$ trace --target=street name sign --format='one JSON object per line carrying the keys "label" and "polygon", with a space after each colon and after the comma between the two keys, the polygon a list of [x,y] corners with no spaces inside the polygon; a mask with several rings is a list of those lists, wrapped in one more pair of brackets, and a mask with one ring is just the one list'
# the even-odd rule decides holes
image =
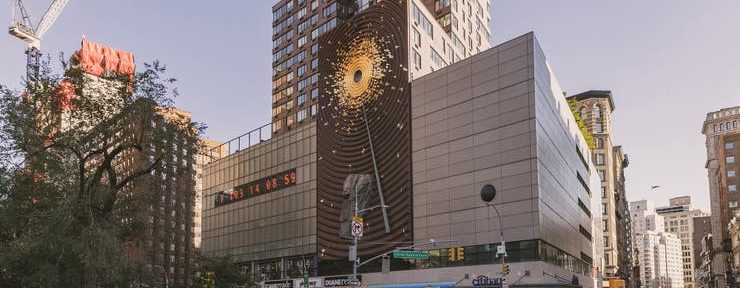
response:
{"label": "street name sign", "polygon": [[429,255],[428,251],[393,251],[393,258],[402,259],[429,259]]}

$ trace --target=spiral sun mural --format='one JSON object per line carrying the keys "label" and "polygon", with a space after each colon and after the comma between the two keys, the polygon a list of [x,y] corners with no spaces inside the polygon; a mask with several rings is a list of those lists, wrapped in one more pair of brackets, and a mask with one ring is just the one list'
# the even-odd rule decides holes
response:
{"label": "spiral sun mural", "polygon": [[329,76],[333,85],[332,93],[337,101],[338,109],[350,111],[360,109],[373,98],[382,93],[384,76],[390,71],[390,66],[387,60],[393,58],[391,51],[386,49],[381,50],[381,43],[388,45],[382,38],[374,38],[361,39],[352,43],[351,46],[341,50],[337,56],[339,60],[332,63],[335,73]]}
{"label": "spiral sun mural", "polygon": [[[378,245],[377,243],[412,241],[411,164],[410,101],[407,52],[407,25],[405,1],[381,1],[350,19],[343,22],[319,39],[319,70],[321,77],[319,83],[320,97],[317,123],[318,137],[318,159],[317,163],[319,223],[318,228],[318,241],[320,260],[346,263],[348,240],[339,238],[341,209],[346,196],[342,194],[345,177],[352,174],[375,175],[372,152],[376,161],[379,181],[388,208],[386,214],[390,228],[386,233],[383,213],[380,208],[369,212],[365,219],[365,232],[358,250],[362,257],[379,254],[389,249],[392,245]],[[370,207],[380,204],[378,191],[370,195]]]}

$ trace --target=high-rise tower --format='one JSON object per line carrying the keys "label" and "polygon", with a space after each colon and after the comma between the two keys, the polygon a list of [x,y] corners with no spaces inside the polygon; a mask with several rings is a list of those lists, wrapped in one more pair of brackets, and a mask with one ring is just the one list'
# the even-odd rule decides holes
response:
{"label": "high-rise tower", "polygon": [[629,282],[631,275],[631,249],[631,227],[626,196],[624,169],[628,166],[629,162],[627,155],[623,153],[622,147],[614,145],[612,138],[612,115],[615,106],[612,97],[611,91],[588,91],[583,93],[568,97],[569,101],[575,101],[576,110],[582,119],[587,130],[593,137],[592,157],[601,181],[600,193],[601,201],[601,211],[603,219],[603,240],[605,252],[605,269],[604,273],[606,279],[621,279]]}
{"label": "high-rise tower", "polygon": [[[706,216],[701,210],[691,208],[691,197],[689,196],[670,198],[670,205],[667,207],[656,208],[656,212],[664,217],[665,232],[671,233],[677,236],[681,241],[681,250],[683,266],[684,282],[687,287],[694,287],[695,270],[694,259],[695,255],[702,251],[696,251],[693,246],[694,241],[694,222],[692,218]],[[703,237],[704,235],[698,236]]]}
{"label": "high-rise tower", "polygon": [[[740,122],[740,105],[708,113],[701,132],[706,136],[707,160],[705,166],[707,170],[709,181],[711,216],[713,246],[716,250],[712,259],[713,273],[721,275],[729,271],[728,260],[730,241],[727,227],[731,219],[740,208],[740,193],[737,192],[740,185],[740,179],[737,175],[740,169]],[[723,286],[725,282],[724,277],[717,277],[719,287]]]}
{"label": "high-rise tower", "polygon": [[[382,1],[366,0],[282,0],[273,6],[273,50],[272,131],[276,134],[283,133],[298,126],[315,120],[318,112],[318,98],[322,93],[318,87],[319,77],[319,56],[321,48],[318,42],[318,37],[347,21],[354,15]],[[401,4],[408,20],[402,25],[406,30],[403,41],[408,43],[405,53],[410,63],[408,77],[417,78],[489,48],[490,32],[488,26],[490,19],[490,0],[403,0]]]}

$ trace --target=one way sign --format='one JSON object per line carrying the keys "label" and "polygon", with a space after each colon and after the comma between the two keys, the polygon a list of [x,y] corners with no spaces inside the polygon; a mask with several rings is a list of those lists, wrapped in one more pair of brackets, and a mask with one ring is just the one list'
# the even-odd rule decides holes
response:
{"label": "one way sign", "polygon": [[353,236],[359,238],[363,236],[364,225],[363,224],[363,218],[361,217],[353,217],[352,220],[351,228],[352,234]]}

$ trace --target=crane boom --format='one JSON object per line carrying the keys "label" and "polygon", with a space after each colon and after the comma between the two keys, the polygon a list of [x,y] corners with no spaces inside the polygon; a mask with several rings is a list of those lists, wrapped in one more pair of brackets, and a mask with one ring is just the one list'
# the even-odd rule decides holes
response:
{"label": "crane boom", "polygon": [[55,21],[69,0],[54,0],[49,7],[37,26],[34,27],[29,15],[24,6],[22,0],[11,0],[12,4],[12,22],[9,28],[9,33],[29,45],[26,51],[27,57],[27,75],[29,82],[37,77],[39,71],[41,54],[39,50],[42,37]]}
{"label": "crane boom", "polygon": [[59,15],[68,2],[68,0],[54,0],[42,18],[37,27],[35,33],[38,38],[41,39],[45,33],[51,26],[56,20]]}
{"label": "crane boom", "polygon": [[21,0],[12,0],[12,22],[9,28],[9,33],[14,36],[26,43],[31,47],[38,46],[38,42],[40,42],[40,40],[36,35],[34,26],[30,19],[30,15],[25,8]]}

